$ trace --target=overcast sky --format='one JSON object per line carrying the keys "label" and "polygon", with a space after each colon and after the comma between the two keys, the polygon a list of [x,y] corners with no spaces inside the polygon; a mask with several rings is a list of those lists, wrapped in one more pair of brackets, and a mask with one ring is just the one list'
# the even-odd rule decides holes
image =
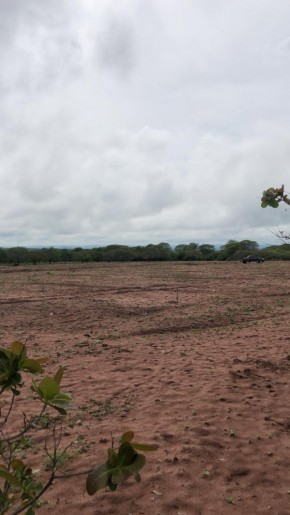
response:
{"label": "overcast sky", "polygon": [[106,245],[112,243],[130,244],[198,242],[223,243],[230,239],[252,239],[264,244],[276,241],[267,228],[290,228],[290,211],[259,208],[262,189],[283,184],[290,190],[290,0],[0,0],[0,246],[27,245]]}

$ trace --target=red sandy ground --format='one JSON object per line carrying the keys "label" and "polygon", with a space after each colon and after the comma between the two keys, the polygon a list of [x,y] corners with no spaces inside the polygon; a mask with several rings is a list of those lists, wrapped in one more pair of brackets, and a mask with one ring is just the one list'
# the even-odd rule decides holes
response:
{"label": "red sandy ground", "polygon": [[[65,422],[63,444],[73,443],[63,469],[73,472],[85,470],[105,461],[112,434],[117,437],[127,430],[133,430],[137,441],[159,444],[159,451],[147,455],[147,464],[141,472],[143,482],[136,484],[132,478],[114,493],[104,490],[90,498],[85,492],[85,476],[57,481],[45,497],[38,514],[133,515],[192,515],[257,514],[290,515],[290,421],[289,405],[290,341],[290,263],[284,262],[244,265],[238,262],[224,263],[179,263],[61,265],[0,268],[0,294],[1,346],[8,345],[15,339],[28,340],[28,349],[33,358],[48,353],[51,359],[46,368],[48,373],[54,373],[61,363],[66,366],[62,390],[73,393],[74,405]],[[31,435],[35,446],[26,452],[42,470],[38,446],[46,430],[38,430]],[[230,496],[235,504],[226,502]]]}

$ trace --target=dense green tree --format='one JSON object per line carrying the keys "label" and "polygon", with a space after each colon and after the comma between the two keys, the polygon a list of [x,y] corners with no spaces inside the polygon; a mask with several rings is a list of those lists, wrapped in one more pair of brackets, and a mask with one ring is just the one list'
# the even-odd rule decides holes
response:
{"label": "dense green tree", "polygon": [[225,244],[221,246],[219,255],[219,259],[223,260],[232,259],[233,259],[233,257],[238,250],[239,248],[239,242],[231,239]]}
{"label": "dense green tree", "polygon": [[160,250],[157,245],[152,244],[148,244],[145,248],[144,246],[144,259],[147,261],[157,261],[161,259],[161,255]]}
{"label": "dense green tree", "polygon": [[104,255],[105,261],[132,261],[134,258],[133,249],[125,245],[121,245],[115,244],[114,245],[110,245],[104,248]]}
{"label": "dense green tree", "polygon": [[186,244],[178,244],[174,249],[174,253],[175,259],[179,260],[183,260],[185,255],[186,248]]}
{"label": "dense green tree", "polygon": [[134,261],[143,261],[145,259],[144,252],[144,247],[142,246],[138,246],[134,247]]}
{"label": "dense green tree", "polygon": [[73,253],[73,260],[78,262],[85,263],[91,261],[92,259],[91,253],[89,249],[81,249],[80,247],[80,250],[75,249]]}
{"label": "dense green tree", "polygon": [[203,244],[199,245],[198,249],[201,256],[201,259],[208,260],[213,260],[217,257],[217,253],[215,249],[215,246],[210,244]]}
{"label": "dense green tree", "polygon": [[263,257],[268,260],[290,260],[290,246],[287,242],[286,244],[276,245],[272,245],[258,252]]}
{"label": "dense green tree", "polygon": [[199,244],[197,243],[190,243],[188,244],[180,244],[176,246],[174,250],[175,258],[175,259],[180,260],[197,260],[201,258],[201,254],[199,250]]}
{"label": "dense green tree", "polygon": [[239,242],[239,250],[246,250],[253,251],[257,250],[259,245],[258,244],[256,241],[248,240],[243,240]]}
{"label": "dense green tree", "polygon": [[0,248],[0,263],[4,263],[3,264],[8,262],[8,255],[6,250],[2,248]]}
{"label": "dense green tree", "polygon": [[29,259],[35,266],[37,263],[44,262],[46,261],[45,251],[44,253],[43,249],[33,249],[29,251]]}
{"label": "dense green tree", "polygon": [[187,245],[186,244],[185,255],[184,259],[187,260],[196,260],[200,259],[201,255],[199,249],[199,244],[197,243],[191,243]]}
{"label": "dense green tree", "polygon": [[65,249],[60,249],[60,259],[65,263],[72,261],[72,253],[69,249],[63,248]]}
{"label": "dense green tree", "polygon": [[9,263],[14,264],[12,265],[17,265],[29,262],[29,253],[27,248],[23,247],[12,247],[7,250],[8,259]]}
{"label": "dense green tree", "polygon": [[255,252],[258,248],[258,243],[254,241],[250,240],[244,240],[240,241],[233,240],[229,240],[225,245],[221,246],[221,249],[218,258],[221,260],[240,259],[243,255]]}
{"label": "dense green tree", "polygon": [[171,260],[173,256],[172,248],[171,248],[170,244],[163,242],[162,242],[154,246],[158,249],[159,253],[159,259],[162,260]]}
{"label": "dense green tree", "polygon": [[45,255],[45,260],[49,262],[49,264],[59,262],[61,259],[61,254],[60,249],[57,249],[53,247],[51,247],[47,249],[43,249],[44,257]]}
{"label": "dense green tree", "polygon": [[95,248],[91,249],[91,252],[92,260],[96,262],[100,262],[105,260],[104,257],[104,248],[98,247],[100,248]]}

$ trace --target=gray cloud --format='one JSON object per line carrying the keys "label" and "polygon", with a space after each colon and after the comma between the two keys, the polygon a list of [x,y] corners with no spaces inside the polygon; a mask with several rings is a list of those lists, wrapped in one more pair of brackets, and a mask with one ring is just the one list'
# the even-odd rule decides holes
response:
{"label": "gray cloud", "polygon": [[0,128],[0,245],[23,244],[101,244],[113,242],[196,241],[223,242],[230,238],[250,238],[265,242],[274,240],[265,227],[285,226],[289,218],[289,212],[260,208],[260,196],[264,188],[288,182],[290,101],[289,40],[288,24],[290,7],[287,0],[225,1],[214,4],[208,0],[188,1],[132,1],[117,4],[113,2],[56,1],[41,3],[36,0],[3,1],[0,60],[1,67]]}
{"label": "gray cloud", "polygon": [[103,68],[116,73],[121,76],[126,76],[134,70],[136,63],[134,30],[130,21],[122,16],[117,16],[115,15],[108,18],[104,24],[104,26],[97,38],[96,47],[96,51],[99,62]]}

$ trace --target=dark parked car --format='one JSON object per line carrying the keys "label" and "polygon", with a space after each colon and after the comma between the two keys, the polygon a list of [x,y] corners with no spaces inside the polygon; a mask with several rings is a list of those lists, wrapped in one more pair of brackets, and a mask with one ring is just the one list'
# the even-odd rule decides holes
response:
{"label": "dark parked car", "polygon": [[244,263],[249,263],[253,262],[262,263],[264,262],[264,258],[254,255],[249,255],[245,257],[243,257],[241,261]]}

